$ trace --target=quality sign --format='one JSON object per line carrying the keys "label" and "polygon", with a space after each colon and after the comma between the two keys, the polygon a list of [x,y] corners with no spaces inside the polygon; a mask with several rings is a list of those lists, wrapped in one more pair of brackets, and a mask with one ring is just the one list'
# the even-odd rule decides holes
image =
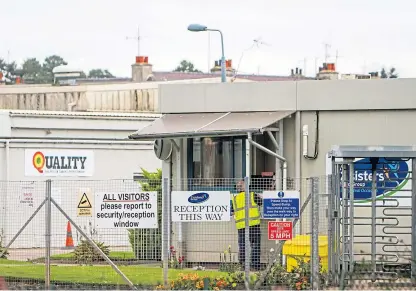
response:
{"label": "quality sign", "polygon": [[61,150],[43,149],[33,150],[27,149],[25,152],[25,176],[65,176],[70,177],[89,176],[93,176],[94,170],[94,152],[86,150]]}

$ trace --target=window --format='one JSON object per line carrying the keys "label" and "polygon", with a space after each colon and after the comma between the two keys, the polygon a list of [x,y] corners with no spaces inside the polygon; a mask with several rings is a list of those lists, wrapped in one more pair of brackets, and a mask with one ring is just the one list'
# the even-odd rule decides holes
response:
{"label": "window", "polygon": [[192,185],[219,186],[230,183],[227,179],[240,178],[244,177],[245,167],[245,138],[241,137],[226,137],[216,138],[209,137],[205,138],[197,138],[191,139],[189,143],[190,147],[190,155],[188,158],[188,177],[193,179]]}

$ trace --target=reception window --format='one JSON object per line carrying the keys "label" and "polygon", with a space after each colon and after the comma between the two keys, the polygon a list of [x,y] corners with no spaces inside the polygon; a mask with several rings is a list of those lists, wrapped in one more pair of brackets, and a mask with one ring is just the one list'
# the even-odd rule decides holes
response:
{"label": "reception window", "polygon": [[245,173],[245,137],[207,137],[203,138],[194,138],[189,141],[188,171],[189,183],[192,188],[198,187],[219,188],[226,190],[233,186],[236,178],[243,178]]}

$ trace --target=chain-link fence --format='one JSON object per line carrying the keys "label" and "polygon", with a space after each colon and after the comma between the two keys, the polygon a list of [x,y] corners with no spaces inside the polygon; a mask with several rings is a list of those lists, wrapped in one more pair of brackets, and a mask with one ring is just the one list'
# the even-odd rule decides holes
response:
{"label": "chain-link fence", "polygon": [[[153,286],[162,280],[161,251],[161,232],[159,226],[161,219],[161,180],[149,180],[138,182],[130,180],[82,181],[75,180],[67,181],[59,180],[43,182],[1,182],[2,211],[1,240],[3,257],[8,259],[0,260],[0,275],[6,282],[10,289],[20,288],[27,289],[49,287],[68,289],[73,288],[77,289],[128,288],[135,286]],[[10,247],[4,253],[4,247]]]}
{"label": "chain-link fence", "polygon": [[[327,282],[325,273],[328,269],[328,235],[330,228],[328,221],[328,177],[278,181],[272,178],[254,179],[188,179],[184,180],[160,179],[135,181],[127,180],[88,181],[83,180],[24,182],[0,182],[2,218],[1,223],[1,240],[0,279],[6,282],[9,289],[35,289],[42,288],[67,289],[120,289],[139,288],[182,289],[187,288],[202,289],[210,287],[220,289],[267,289],[281,287],[288,289],[308,289],[312,286],[323,288]],[[245,195],[245,189],[249,189],[250,195]]]}

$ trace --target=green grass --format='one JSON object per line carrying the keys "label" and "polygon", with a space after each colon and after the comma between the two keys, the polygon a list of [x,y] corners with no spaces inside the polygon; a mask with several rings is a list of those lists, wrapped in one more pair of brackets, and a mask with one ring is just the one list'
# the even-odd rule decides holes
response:
{"label": "green grass", "polygon": [[[134,253],[132,252],[127,252],[117,251],[113,251],[115,252],[110,252],[109,257],[110,259],[121,260],[130,260],[135,259]],[[51,256],[51,259],[56,260],[73,260],[74,258],[74,253],[72,252],[69,253],[59,254]]]}
{"label": "green grass", "polygon": [[32,263],[25,261],[16,261],[4,259],[0,259],[0,266],[3,265],[31,265]]}
{"label": "green grass", "polygon": [[[58,282],[84,283],[107,284],[125,284],[122,279],[109,265],[97,266],[77,266],[51,265],[51,280]],[[9,277],[31,279],[44,280],[45,272],[45,266],[42,264],[34,264],[25,262],[6,260],[0,260],[0,276]],[[156,286],[163,281],[163,271],[161,267],[157,267],[145,265],[135,266],[119,266],[120,270],[136,285]],[[206,275],[214,277],[227,274],[217,271],[195,271],[190,269],[180,270],[173,269],[169,271],[169,280],[176,279],[180,273],[197,273],[201,275]]]}

